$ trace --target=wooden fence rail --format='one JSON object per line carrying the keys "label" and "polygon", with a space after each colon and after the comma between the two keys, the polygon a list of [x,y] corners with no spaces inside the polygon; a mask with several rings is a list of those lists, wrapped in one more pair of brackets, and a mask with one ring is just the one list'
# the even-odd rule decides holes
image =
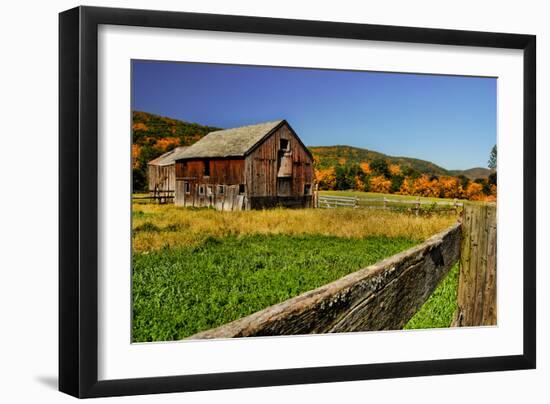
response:
{"label": "wooden fence rail", "polygon": [[350,274],[331,283],[217,328],[192,335],[189,339],[206,338],[223,338],[255,336],[308,334],[374,330],[393,330],[402,328],[429,297],[438,284],[458,260],[460,255],[461,227],[458,223],[448,229],[432,237],[421,244],[366,268]]}

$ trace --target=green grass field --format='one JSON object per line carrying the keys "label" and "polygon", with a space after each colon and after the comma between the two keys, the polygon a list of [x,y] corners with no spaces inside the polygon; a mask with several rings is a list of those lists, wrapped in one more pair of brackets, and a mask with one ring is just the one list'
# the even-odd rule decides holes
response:
{"label": "green grass field", "polygon": [[[363,209],[274,209],[262,211],[220,212],[210,209],[194,209],[150,203],[140,200],[134,203],[132,219],[133,233],[133,322],[132,337],[134,342],[165,341],[181,339],[198,332],[224,324],[323,285],[421,242],[433,234],[446,228],[457,220],[453,215],[435,215],[428,217],[417,217],[406,213]],[[406,328],[428,328],[448,326],[448,314],[457,297],[448,291],[454,287],[449,276]]]}
{"label": "green grass field", "polygon": [[133,316],[133,338],[135,342],[176,340],[224,324],[333,281],[349,273],[369,265],[414,245],[417,241],[400,238],[374,237],[355,239],[315,235],[296,236],[278,235],[254,235],[243,237],[212,238],[197,246],[134,255],[133,292],[134,297]]}
{"label": "green grass field", "polygon": [[455,312],[457,308],[457,297],[458,283],[459,267],[457,262],[447,275],[441,282],[425,304],[421,308],[413,317],[404,328],[410,329],[446,328],[450,326]]}

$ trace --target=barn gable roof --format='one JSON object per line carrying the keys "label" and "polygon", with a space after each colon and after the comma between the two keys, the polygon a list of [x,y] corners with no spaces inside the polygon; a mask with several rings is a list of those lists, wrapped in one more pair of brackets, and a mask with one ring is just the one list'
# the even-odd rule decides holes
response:
{"label": "barn gable roof", "polygon": [[189,148],[189,146],[179,146],[170,151],[167,152],[152,160],[148,162],[149,165],[164,166],[174,164],[175,160],[176,160],[175,156],[179,153],[180,153]]}
{"label": "barn gable roof", "polygon": [[212,158],[241,157],[246,154],[263,139],[282,124],[285,120],[278,120],[258,124],[229,129],[211,132],[188,148],[177,152],[174,157],[174,160],[193,158]]}

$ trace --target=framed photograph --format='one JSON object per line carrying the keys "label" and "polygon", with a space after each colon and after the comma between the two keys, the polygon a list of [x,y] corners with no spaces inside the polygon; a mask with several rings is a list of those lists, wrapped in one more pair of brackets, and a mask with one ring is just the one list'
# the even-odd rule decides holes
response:
{"label": "framed photograph", "polygon": [[531,35],[495,33],[159,11],[79,7],[59,14],[60,146],[59,389],[80,398],[464,373],[536,368],[535,284],[535,162],[536,38]]}

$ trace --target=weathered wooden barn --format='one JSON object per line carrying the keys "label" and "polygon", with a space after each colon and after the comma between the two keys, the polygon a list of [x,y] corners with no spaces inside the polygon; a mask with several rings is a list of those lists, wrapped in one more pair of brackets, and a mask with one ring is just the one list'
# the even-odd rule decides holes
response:
{"label": "weathered wooden barn", "polygon": [[186,146],[181,146],[169,151],[154,159],[148,162],[148,188],[150,192],[175,192],[175,163],[174,156],[178,153],[183,151],[189,147]]}
{"label": "weathered wooden barn", "polygon": [[188,148],[174,152],[173,158],[175,162],[175,204],[182,206],[212,206],[219,210],[239,210],[260,209],[278,206],[295,207],[312,207],[313,159],[311,152],[307,149],[289,124],[282,120],[248,126],[212,132]]}

